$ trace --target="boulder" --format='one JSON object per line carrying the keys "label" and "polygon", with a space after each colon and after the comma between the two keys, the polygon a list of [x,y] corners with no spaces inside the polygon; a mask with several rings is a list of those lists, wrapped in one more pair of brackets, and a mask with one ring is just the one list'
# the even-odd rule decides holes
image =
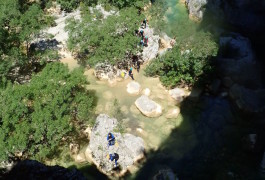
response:
{"label": "boulder", "polygon": [[106,63],[99,63],[97,64],[96,64],[94,72],[95,77],[96,77],[101,80],[111,80],[115,78],[116,78],[117,70],[115,67],[110,64]]}
{"label": "boulder", "polygon": [[74,157],[75,161],[75,162],[80,163],[82,163],[87,162],[86,157],[84,153],[81,153],[79,154]]}
{"label": "boulder", "polygon": [[186,0],[186,4],[188,8],[189,11],[189,15],[190,19],[196,20],[197,21],[201,21],[203,18],[203,14],[205,10],[205,5],[207,4],[207,0]]}
{"label": "boulder", "polygon": [[[110,153],[116,153],[120,156],[118,162],[121,172],[126,172],[127,168],[132,165],[139,159],[144,157],[144,140],[139,137],[137,137],[131,134],[125,134],[121,135],[121,133],[117,132],[117,127],[118,123],[117,119],[111,118],[105,114],[100,114],[97,118],[94,126],[91,133],[90,140],[89,144],[86,150],[86,157],[92,160],[95,165],[103,172],[106,174],[110,174],[113,168],[114,162],[109,162],[107,155]],[[108,147],[106,137],[109,132],[112,132],[115,137],[117,143],[113,146]]]}
{"label": "boulder", "polygon": [[79,151],[79,144],[71,143],[70,142],[69,149],[70,147],[70,152],[73,154],[77,154]]}
{"label": "boulder", "polygon": [[180,108],[177,107],[169,110],[168,111],[166,115],[166,118],[170,119],[173,118],[177,118],[180,112]]}
{"label": "boulder", "polygon": [[136,95],[139,94],[141,87],[141,86],[138,82],[134,81],[131,81],[131,82],[127,84],[127,92],[130,94]]}
{"label": "boulder", "polygon": [[162,113],[162,107],[157,103],[148,98],[148,96],[144,95],[142,95],[142,96],[138,98],[135,102],[136,107],[143,113],[141,114],[143,114],[148,117],[157,117],[161,115]]}
{"label": "boulder", "polygon": [[171,97],[175,99],[178,103],[182,102],[184,99],[188,94],[184,89],[178,88],[173,89],[169,90],[169,93]]}

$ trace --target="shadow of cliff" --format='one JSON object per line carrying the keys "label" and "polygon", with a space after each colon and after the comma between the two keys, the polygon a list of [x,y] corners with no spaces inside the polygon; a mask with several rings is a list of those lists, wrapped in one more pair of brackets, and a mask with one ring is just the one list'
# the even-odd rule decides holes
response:
{"label": "shadow of cliff", "polygon": [[[257,121],[254,114],[243,113],[236,108],[227,95],[222,96],[220,90],[217,94],[207,91],[206,87],[211,85],[207,85],[203,87],[204,91],[202,95],[196,99],[190,96],[182,103],[180,107],[183,120],[180,126],[173,129],[169,137],[162,143],[158,149],[146,153],[146,160],[140,168],[136,175],[127,175],[124,179],[152,179],[159,170],[171,168],[180,180],[201,179],[217,180],[236,179],[264,179],[259,172],[260,164],[265,147],[264,121]],[[247,12],[254,12],[253,23],[248,19],[246,24],[239,22],[234,24],[229,14],[226,14],[221,20],[206,4],[205,9],[205,17],[198,29],[208,31],[217,36],[231,32],[239,33],[249,38],[257,55],[257,59],[262,61],[265,55],[261,48],[264,47],[265,40],[263,34],[265,27],[263,23],[258,23],[259,20],[265,17],[265,13],[260,11],[262,7],[254,7],[253,5],[243,7],[250,8]],[[246,139],[249,134],[258,134],[255,147],[251,149]],[[214,76],[208,79],[218,79],[217,74],[205,74],[201,77]],[[243,13],[244,9],[239,9],[239,13]],[[262,4],[255,0],[256,4]],[[256,25],[258,27],[247,27]],[[220,89],[224,88],[221,85]]]}

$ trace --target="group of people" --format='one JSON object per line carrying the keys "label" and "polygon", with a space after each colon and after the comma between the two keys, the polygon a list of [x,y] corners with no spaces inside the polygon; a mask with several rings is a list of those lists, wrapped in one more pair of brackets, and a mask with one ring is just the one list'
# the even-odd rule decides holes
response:
{"label": "group of people", "polygon": [[136,35],[141,37],[140,44],[143,48],[143,46],[147,47],[148,45],[148,36],[144,34],[144,30],[142,29],[145,29],[147,25],[148,21],[149,20],[145,19],[142,21],[141,28],[143,28],[139,31],[140,30],[136,30]]}
{"label": "group of people", "polygon": [[[116,142],[115,138],[113,134],[109,132],[107,136],[108,145],[108,149],[110,146],[114,146]],[[119,160],[119,155],[116,153],[110,153],[112,154],[108,154],[108,158],[110,161],[114,161],[115,163],[115,169],[118,165],[117,164],[118,158]]]}

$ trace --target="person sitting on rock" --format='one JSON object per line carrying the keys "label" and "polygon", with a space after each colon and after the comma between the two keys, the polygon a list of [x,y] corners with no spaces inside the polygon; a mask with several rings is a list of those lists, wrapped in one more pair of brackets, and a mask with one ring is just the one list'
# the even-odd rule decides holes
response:
{"label": "person sitting on rock", "polygon": [[148,46],[148,36],[145,36],[144,41],[144,46]]}
{"label": "person sitting on rock", "polygon": [[108,133],[107,138],[108,143],[108,147],[114,145],[115,145],[115,138],[113,134],[112,133]]}
{"label": "person sitting on rock", "polygon": [[112,153],[114,154],[109,154],[109,160],[112,161],[114,160],[115,162],[115,167],[117,167],[117,162],[119,158],[119,155],[116,153]]}
{"label": "person sitting on rock", "polygon": [[134,80],[133,73],[132,72],[133,68],[131,67],[129,71],[129,75],[132,79],[133,80]]}

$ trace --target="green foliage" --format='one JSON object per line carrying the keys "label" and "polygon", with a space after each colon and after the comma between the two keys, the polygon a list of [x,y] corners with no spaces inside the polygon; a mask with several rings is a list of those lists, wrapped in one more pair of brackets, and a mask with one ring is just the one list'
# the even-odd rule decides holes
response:
{"label": "green foliage", "polygon": [[94,65],[99,62],[103,62],[107,61],[113,64],[115,64],[125,58],[127,54],[133,54],[140,50],[137,46],[139,43],[139,38],[135,36],[135,29],[137,29],[143,17],[137,15],[137,10],[134,8],[126,8],[119,11],[119,16],[115,15],[110,16],[106,19],[99,19],[99,16],[96,20],[92,20],[94,16],[88,13],[83,16],[82,22],[72,20],[67,27],[69,31],[69,35],[68,46],[71,51],[77,52],[80,59],[82,63],[87,63],[90,65]]}
{"label": "green foliage", "polygon": [[23,152],[24,155],[41,160],[51,153],[57,148],[62,138],[67,136],[73,130],[74,125],[89,120],[93,111],[94,102],[94,98],[92,94],[84,89],[84,87],[87,83],[86,79],[83,75],[83,70],[77,69],[70,73],[67,67],[59,63],[51,63],[46,66],[41,73],[35,75],[32,79],[30,83],[22,85],[16,85],[8,84],[5,90],[1,91],[0,107],[1,111],[0,118],[0,161],[4,160],[18,152]]}
{"label": "green foliage", "polygon": [[146,75],[151,76],[160,75],[160,80],[164,85],[169,87],[173,87],[177,85],[182,84],[192,85],[199,80],[203,79],[207,82],[205,75],[208,75],[212,69],[211,62],[212,57],[216,56],[218,48],[216,43],[212,39],[211,34],[203,32],[198,32],[195,37],[194,35],[188,39],[179,43],[179,46],[174,47],[171,51],[165,54],[165,55],[154,60],[148,65],[145,71]]}

